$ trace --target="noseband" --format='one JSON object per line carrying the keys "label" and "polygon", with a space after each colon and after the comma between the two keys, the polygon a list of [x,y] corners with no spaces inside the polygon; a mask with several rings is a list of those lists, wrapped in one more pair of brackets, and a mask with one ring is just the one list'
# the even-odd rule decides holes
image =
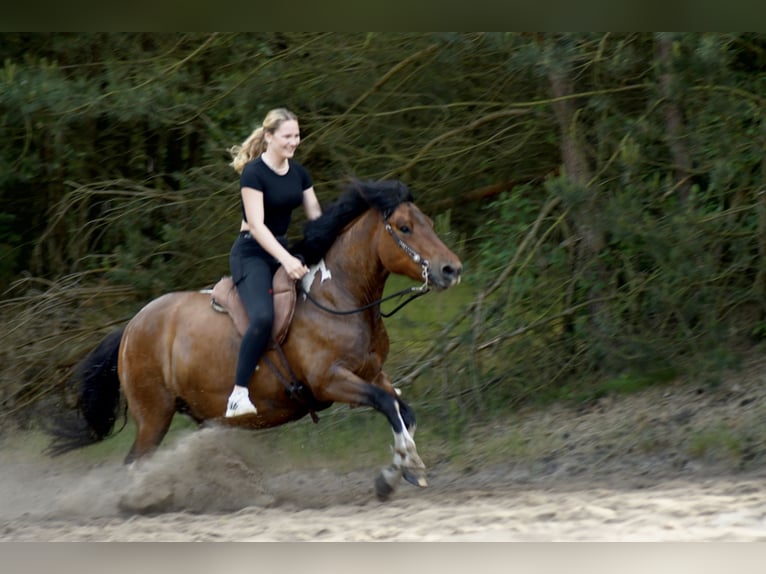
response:
{"label": "noseband", "polygon": [[317,301],[301,286],[301,290],[306,298],[319,308],[329,313],[337,315],[348,315],[358,313],[381,304],[386,301],[412,293],[410,297],[388,313],[380,312],[381,317],[387,318],[393,315],[413,300],[429,292],[429,277],[430,263],[405,242],[399,236],[388,221],[389,213],[384,217],[385,228],[391,236],[398,247],[402,249],[413,261],[421,266],[421,275],[423,279],[423,284],[418,286],[409,287],[359,308],[341,311],[327,307]]}

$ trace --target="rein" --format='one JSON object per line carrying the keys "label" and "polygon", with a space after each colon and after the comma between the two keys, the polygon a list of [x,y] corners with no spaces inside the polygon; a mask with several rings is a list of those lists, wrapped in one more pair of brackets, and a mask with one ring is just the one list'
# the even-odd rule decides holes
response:
{"label": "rein", "polygon": [[429,292],[429,286],[428,275],[430,263],[402,240],[396,233],[391,225],[386,220],[385,228],[392,237],[397,245],[416,263],[420,264],[423,281],[422,285],[407,288],[372,302],[361,307],[349,310],[338,310],[327,307],[315,299],[300,284],[300,289],[304,296],[316,306],[326,312],[336,315],[349,315],[361,312],[381,304],[382,303],[395,298],[401,297],[409,293],[414,294],[391,311],[387,313],[381,311],[380,315],[385,318],[391,317],[405,306],[417,298]]}
{"label": "rein", "polygon": [[[361,312],[376,306],[384,302],[394,298],[400,297],[409,293],[415,293],[391,311],[387,313],[381,311],[380,315],[385,318],[390,317],[400,310],[405,306],[415,299],[426,294],[429,290],[426,279],[425,284],[415,287],[410,287],[372,302],[361,307],[348,310],[338,310],[327,307],[314,298],[301,286],[300,289],[304,296],[317,307],[326,312],[336,315],[349,315]],[[427,268],[423,270],[427,273]]]}

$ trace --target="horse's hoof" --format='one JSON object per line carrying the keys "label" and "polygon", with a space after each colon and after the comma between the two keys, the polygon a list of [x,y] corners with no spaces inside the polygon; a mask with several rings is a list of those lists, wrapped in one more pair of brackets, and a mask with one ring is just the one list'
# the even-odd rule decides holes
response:
{"label": "horse's hoof", "polygon": [[382,473],[375,479],[375,493],[378,500],[382,502],[386,502],[394,491],[394,487],[389,484]]}
{"label": "horse's hoof", "polygon": [[397,488],[402,478],[402,473],[400,468],[394,465],[390,465],[390,466],[383,468],[375,481],[375,492],[378,500],[385,502]]}
{"label": "horse's hoof", "polygon": [[415,469],[405,468],[401,470],[405,480],[415,486],[422,487],[427,487],[428,485],[425,475],[425,469]]}

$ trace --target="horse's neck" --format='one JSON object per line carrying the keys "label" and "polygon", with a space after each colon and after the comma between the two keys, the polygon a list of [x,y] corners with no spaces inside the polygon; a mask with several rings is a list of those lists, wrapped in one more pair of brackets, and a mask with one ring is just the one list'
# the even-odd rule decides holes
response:
{"label": "horse's neck", "polygon": [[385,282],[389,274],[380,261],[377,251],[378,232],[380,225],[380,214],[374,210],[369,210],[354,221],[338,238],[325,256],[326,264],[342,287],[360,306],[382,298]]}

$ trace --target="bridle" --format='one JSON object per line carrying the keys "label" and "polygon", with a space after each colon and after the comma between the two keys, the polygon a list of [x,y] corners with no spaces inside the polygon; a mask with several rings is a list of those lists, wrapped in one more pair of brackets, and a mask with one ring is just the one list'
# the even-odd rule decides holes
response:
{"label": "bridle", "polygon": [[385,229],[392,237],[396,245],[400,248],[416,263],[420,265],[423,282],[420,286],[409,287],[358,308],[347,310],[338,310],[327,307],[316,300],[304,289],[302,283],[300,288],[305,297],[316,306],[326,312],[336,315],[348,315],[358,313],[379,305],[383,302],[409,294],[413,294],[388,313],[380,312],[381,317],[387,318],[393,315],[415,299],[429,292],[429,278],[430,262],[402,240],[388,221],[390,213],[384,216]]}

